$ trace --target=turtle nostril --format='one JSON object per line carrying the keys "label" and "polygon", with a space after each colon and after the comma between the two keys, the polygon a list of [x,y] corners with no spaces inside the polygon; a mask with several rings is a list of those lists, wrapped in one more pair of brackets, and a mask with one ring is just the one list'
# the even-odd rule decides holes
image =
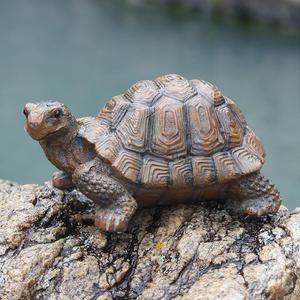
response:
{"label": "turtle nostril", "polygon": [[37,122],[29,122],[28,125],[32,128],[37,128],[39,125],[39,123]]}

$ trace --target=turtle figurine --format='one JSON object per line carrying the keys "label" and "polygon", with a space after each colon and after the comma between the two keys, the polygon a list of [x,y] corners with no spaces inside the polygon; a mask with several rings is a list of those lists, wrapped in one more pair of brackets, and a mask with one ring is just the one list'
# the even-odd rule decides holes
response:
{"label": "turtle figurine", "polygon": [[96,117],[87,117],[76,119],[65,105],[57,102],[27,103],[24,109],[26,120],[25,129],[33,139],[39,142],[49,160],[61,171],[54,174],[52,180],[53,187],[64,189],[76,189],[95,202],[94,224],[103,231],[114,232],[125,231],[138,206],[143,206],[225,199],[227,205],[235,214],[257,217],[277,212],[281,202],[280,194],[275,186],[259,172],[265,160],[265,153],[262,143],[256,135],[248,126],[244,116],[237,105],[231,100],[223,95],[217,87],[203,80],[188,80],[180,75],[170,74],[151,80],[138,81],[123,94],[110,99]]}

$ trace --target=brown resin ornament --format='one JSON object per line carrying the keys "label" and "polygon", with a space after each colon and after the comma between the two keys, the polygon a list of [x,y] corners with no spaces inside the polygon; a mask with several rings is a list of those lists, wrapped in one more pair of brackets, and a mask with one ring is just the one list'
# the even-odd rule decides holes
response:
{"label": "brown resin ornament", "polygon": [[94,201],[96,205],[95,225],[105,231],[124,231],[138,206],[154,205],[181,202],[193,202],[226,199],[231,210],[242,215],[259,216],[277,212],[281,202],[279,193],[275,186],[259,173],[265,159],[265,153],[262,143],[252,130],[248,127],[244,117],[237,105],[231,100],[223,95],[216,86],[202,80],[189,80],[179,75],[169,74],[153,80],[139,81],[128,89],[124,94],[111,98],[97,116],[76,119],[65,105],[55,102],[27,103],[24,110],[27,119],[25,127],[32,138],[39,141],[48,159],[61,171],[54,174],[52,183],[55,187],[65,189],[75,188]]}

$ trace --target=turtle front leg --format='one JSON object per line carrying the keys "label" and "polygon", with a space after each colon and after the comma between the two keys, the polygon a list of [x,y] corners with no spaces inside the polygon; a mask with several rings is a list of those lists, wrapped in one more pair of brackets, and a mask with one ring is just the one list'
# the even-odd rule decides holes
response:
{"label": "turtle front leg", "polygon": [[63,189],[70,190],[74,188],[74,184],[73,184],[71,175],[68,174],[62,171],[58,171],[53,174],[51,182],[53,187],[55,187],[59,189]]}
{"label": "turtle front leg", "polygon": [[229,187],[227,196],[227,200],[226,204],[229,210],[239,215],[246,216],[250,216],[257,217],[269,214],[273,214],[277,212],[281,204],[280,194],[277,188],[269,180],[258,172],[259,173],[254,173],[244,177],[240,180]]}
{"label": "turtle front leg", "polygon": [[137,209],[137,202],[122,184],[115,179],[104,172],[97,166],[98,162],[93,161],[82,165],[75,170],[72,179],[79,191],[92,200],[93,200],[96,206],[95,221],[95,226],[104,231],[113,232],[121,232],[126,231],[129,222]]}

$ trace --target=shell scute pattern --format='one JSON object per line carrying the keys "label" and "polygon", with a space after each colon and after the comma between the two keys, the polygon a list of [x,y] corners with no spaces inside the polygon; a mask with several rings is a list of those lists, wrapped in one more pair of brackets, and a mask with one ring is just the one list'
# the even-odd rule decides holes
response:
{"label": "shell scute pattern", "polygon": [[249,130],[246,134],[245,136],[244,143],[247,148],[260,159],[262,163],[264,162],[266,154],[263,146],[261,142],[258,137],[257,137],[253,131]]}
{"label": "shell scute pattern", "polygon": [[191,80],[191,82],[195,87],[195,88],[199,94],[204,96],[215,105],[220,105],[224,103],[226,101],[225,100],[220,90],[214,85],[209,82],[203,80],[193,79],[195,80]]}
{"label": "shell scute pattern", "polygon": [[185,133],[186,131],[182,104],[170,98],[164,96],[155,104],[154,111],[154,120],[152,140],[151,147],[151,152],[156,155],[163,157],[172,159],[175,156],[182,156],[187,154],[187,151]]}
{"label": "shell scute pattern", "polygon": [[118,154],[121,149],[121,147],[120,143],[118,139],[114,133],[110,133],[108,134],[102,135],[99,139],[95,144],[95,149],[99,156],[101,157],[108,162],[112,164],[116,158]]}
{"label": "shell scute pattern", "polygon": [[230,148],[241,145],[243,141],[243,137],[244,131],[240,124],[237,121],[229,107],[225,105],[215,107],[218,118],[218,119],[221,125],[221,129],[223,132],[224,138],[227,143],[227,147]]}
{"label": "shell scute pattern", "polygon": [[236,104],[228,98],[223,96],[216,86],[202,80],[188,80],[181,76],[172,74],[157,78],[155,81],[147,80],[138,82],[128,89],[124,95],[113,97],[97,117],[97,125],[93,124],[92,120],[86,120],[84,127],[89,133],[85,133],[95,144],[95,148],[100,157],[104,158],[120,175],[133,183],[138,184],[145,188],[153,188],[162,190],[170,187],[179,188],[188,188],[211,185],[216,182],[223,183],[260,169],[264,161],[265,154],[262,144],[255,134],[248,128],[245,118]]}
{"label": "shell scute pattern", "polygon": [[226,97],[225,97],[227,105],[235,115],[238,119],[241,125],[246,129],[247,127],[247,123],[244,115],[236,103],[230,99]]}
{"label": "shell scute pattern", "polygon": [[101,109],[101,110],[97,116],[98,119],[102,120],[102,122],[107,123],[111,128],[112,129],[116,128],[116,127],[119,123],[128,109],[130,105],[130,103],[121,95],[113,97],[110,100],[109,99],[103,109]]}
{"label": "shell scute pattern", "polygon": [[141,180],[143,185],[147,187],[154,187],[165,188],[168,186],[169,178],[169,171],[168,162],[162,159],[157,158],[153,157],[148,157],[144,159],[143,164],[142,171],[141,169],[142,178]]}
{"label": "shell scute pattern", "polygon": [[192,167],[190,162],[187,158],[183,158],[175,161],[172,163],[171,172],[171,181],[174,186],[180,187],[184,187],[192,185],[193,178]]}
{"label": "shell scute pattern", "polygon": [[86,139],[90,142],[94,144],[95,143],[99,140],[99,137],[105,134],[109,133],[109,127],[106,123],[102,123],[102,122],[93,117],[85,117],[77,120],[79,124],[80,127],[79,132],[80,136]]}
{"label": "shell scute pattern", "polygon": [[151,80],[141,80],[136,83],[129,88],[125,94],[125,97],[131,101],[132,102],[139,103],[147,105],[151,105],[154,99],[159,97],[161,93],[160,89],[159,88],[155,82]]}
{"label": "shell scute pattern", "polygon": [[232,150],[232,156],[234,159],[240,170],[243,175],[252,173],[260,169],[261,165],[261,161],[252,153],[244,146],[240,147],[237,147]]}
{"label": "shell scute pattern", "polygon": [[193,174],[194,186],[202,186],[209,185],[216,181],[216,172],[215,167],[213,161],[211,157],[199,156],[192,158],[192,164]]}
{"label": "shell scute pattern", "polygon": [[241,173],[235,161],[229,152],[220,152],[213,155],[214,164],[216,169],[217,181],[220,183],[224,183],[241,176]]}
{"label": "shell scute pattern", "polygon": [[141,153],[146,151],[147,144],[148,138],[149,110],[147,107],[140,105],[131,105],[126,114],[117,128],[116,132],[122,143],[126,149],[135,151]]}
{"label": "shell scute pattern", "polygon": [[224,140],[221,134],[217,118],[212,105],[202,96],[198,95],[199,96],[193,98],[186,103],[188,112],[188,116],[190,124],[191,146],[191,155],[203,155],[207,156],[214,152],[221,150],[224,146]]}
{"label": "shell scute pattern", "polygon": [[175,99],[181,102],[183,102],[197,94],[197,92],[187,79],[182,76],[175,74],[169,74],[157,78],[155,81],[161,86],[165,95]]}
{"label": "shell scute pattern", "polygon": [[122,175],[130,181],[133,182],[137,182],[139,174],[142,164],[142,160],[141,155],[133,152],[131,151],[123,150],[119,152],[119,153],[112,165],[112,167],[119,171]]}

